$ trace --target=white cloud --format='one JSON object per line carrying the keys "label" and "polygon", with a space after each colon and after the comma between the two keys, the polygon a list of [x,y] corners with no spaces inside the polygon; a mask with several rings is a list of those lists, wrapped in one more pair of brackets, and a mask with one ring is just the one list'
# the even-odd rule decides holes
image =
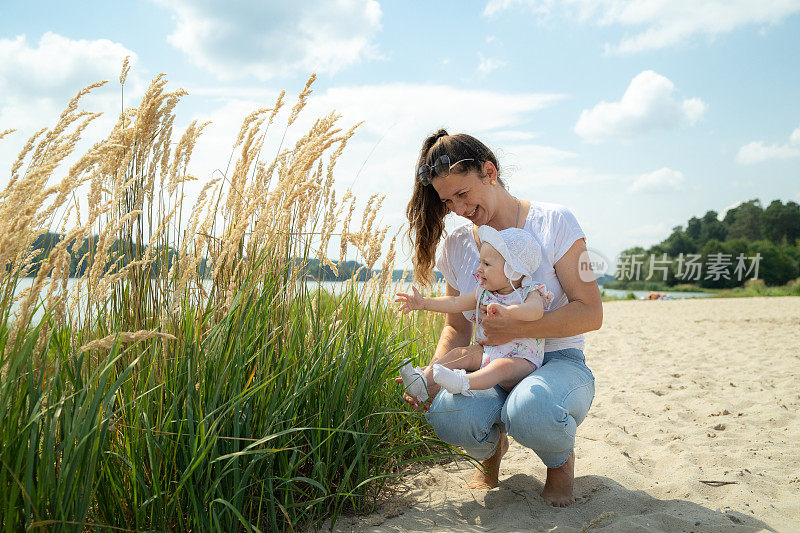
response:
{"label": "white cloud", "polygon": [[788,145],[766,145],[760,141],[756,141],[743,146],[739,150],[736,156],[736,161],[741,164],[754,164],[769,160],[780,159],[788,159],[800,156],[800,148],[796,148]]}
{"label": "white cloud", "polygon": [[655,171],[643,174],[629,187],[629,192],[660,193],[683,189],[685,180],[682,172],[665,167]]}
{"label": "white cloud", "polygon": [[26,35],[20,35],[12,39],[0,39],[0,97],[4,103],[12,100],[60,97],[66,94],[74,94],[77,90],[91,82],[118,76],[124,57],[130,55],[133,64],[137,55],[120,44],[104,39],[92,40],[73,40],[48,31],[40,39],[37,47],[29,44]]}
{"label": "white cloud", "polygon": [[460,89],[444,85],[423,85],[404,83],[392,83],[379,85],[333,87],[324,92],[315,95],[312,99],[320,110],[332,107],[355,121],[365,119],[365,128],[377,135],[382,134],[390,127],[403,131],[397,135],[425,132],[436,129],[440,124],[448,125],[454,130],[482,132],[515,127],[525,122],[529,113],[543,109],[563,99],[565,95],[534,93],[502,93],[493,91]]}
{"label": "white cloud", "polygon": [[483,16],[492,16],[503,11],[521,7],[541,15],[548,15],[551,9],[552,0],[489,0],[484,9]]}
{"label": "white cloud", "polygon": [[515,167],[519,162],[526,163],[526,167],[536,166],[537,167],[547,166],[574,159],[578,157],[576,153],[555,148],[551,146],[530,144],[514,144],[509,147],[504,149],[505,154],[512,161]]}
{"label": "white cloud", "polygon": [[297,3],[237,1],[227,2],[180,0],[155,0],[165,7],[173,11],[177,26],[168,39],[171,44],[187,54],[195,64],[210,71],[222,79],[232,79],[250,76],[262,80],[302,73],[306,75],[312,71],[334,73],[363,59],[380,57],[372,39],[380,28],[381,10],[377,0],[338,0],[331,2],[316,0]]}
{"label": "white cloud", "polygon": [[579,154],[550,146],[517,141],[499,142],[501,137],[491,131],[486,137],[487,142],[499,147],[494,151],[501,165],[501,175],[505,180],[512,194],[525,198],[535,198],[540,196],[544,187],[567,187],[605,182],[619,181],[621,176],[600,172],[582,164]]}
{"label": "white cloud", "polygon": [[[136,54],[122,45],[105,39],[90,40],[73,40],[48,31],[39,40],[38,44],[29,43],[26,34],[9,39],[0,39],[0,124],[20,128],[22,134],[36,130],[50,123],[57,118],[66,104],[80,89],[93,82],[105,80],[111,81],[106,88],[94,91],[103,94],[116,93],[116,108],[119,109],[119,87],[116,83],[124,57],[131,56],[131,64],[135,64],[137,58]],[[139,90],[141,83],[137,73],[131,72],[128,82],[128,89]],[[108,97],[98,110],[105,110],[111,102]]]}
{"label": "white cloud", "polygon": [[790,159],[800,156],[800,126],[791,133],[787,143],[778,145],[766,145],[761,141],[755,141],[742,146],[738,151],[736,157],[736,161],[741,164],[755,164],[770,160],[779,159]]}
{"label": "white cloud", "polygon": [[482,54],[479,54],[480,61],[476,71],[481,75],[488,75],[493,71],[499,68],[506,66],[509,62],[495,58],[484,58]]}
{"label": "white cloud", "polygon": [[[519,130],[533,112],[543,109],[563,99],[563,95],[530,93],[503,93],[481,90],[465,90],[443,85],[393,84],[332,87],[322,92],[313,92],[292,131],[298,137],[313,124],[314,119],[335,109],[342,117],[341,124],[346,127],[360,121],[364,121],[345,151],[344,159],[351,158],[355,161],[348,170],[343,164],[338,183],[348,185],[363,164],[359,181],[369,179],[375,183],[369,186],[371,190],[397,190],[406,194],[422,141],[426,136],[440,127],[445,127],[452,133],[467,132],[491,144],[487,139],[508,140],[504,135],[520,139],[532,135]],[[229,145],[243,117],[253,108],[270,105],[278,92],[263,90],[227,100],[224,105],[198,119],[212,120],[214,124],[198,142],[197,154],[219,152],[213,147]],[[191,95],[224,93],[225,89],[210,91],[188,88]],[[285,145],[295,142],[289,133]],[[216,137],[217,130],[223,132],[221,137]],[[290,97],[287,108],[294,104]]]}
{"label": "white cloud", "polygon": [[790,136],[790,144],[800,146],[800,126],[794,130]]}
{"label": "white cloud", "polygon": [[785,18],[800,11],[800,0],[778,0],[763,2],[748,0],[587,0],[567,0],[557,4],[551,0],[489,0],[484,10],[484,15],[491,16],[509,9],[522,8],[541,17],[549,17],[558,8],[565,16],[602,26],[620,26],[633,33],[614,44],[606,44],[606,53],[627,54],[660,49],[683,44],[698,36],[710,39],[749,26],[757,25],[761,26],[780,23]]}
{"label": "white cloud", "polygon": [[[26,35],[0,40],[0,125],[0,129],[17,128],[17,132],[4,140],[0,146],[0,168],[7,172],[18,151],[30,135],[43,127],[53,125],[68,102],[80,89],[96,81],[109,80],[108,84],[85,97],[83,107],[88,110],[105,113],[84,135],[88,142],[93,132],[107,128],[115,121],[120,108],[120,89],[118,78],[124,56],[131,56],[131,64],[135,65],[138,56],[123,45],[106,39],[88,40],[75,40],[47,31],[36,44],[29,41]],[[134,65],[126,84],[126,102],[142,91],[142,83]]]}
{"label": "white cloud", "polygon": [[702,100],[695,98],[678,101],[673,97],[674,85],[670,80],[648,69],[633,77],[620,102],[601,102],[590,110],[583,110],[575,128],[576,133],[585,140],[591,142],[600,142],[613,138],[629,139],[651,131],[674,128],[686,124],[692,125],[700,119],[708,107]]}

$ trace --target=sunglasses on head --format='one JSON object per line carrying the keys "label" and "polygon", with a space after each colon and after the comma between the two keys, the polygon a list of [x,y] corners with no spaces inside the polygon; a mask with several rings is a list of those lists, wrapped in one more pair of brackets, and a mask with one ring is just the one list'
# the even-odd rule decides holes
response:
{"label": "sunglasses on head", "polygon": [[450,173],[451,169],[461,162],[470,161],[474,161],[474,158],[463,159],[451,164],[450,159],[448,155],[441,155],[433,165],[424,164],[419,167],[417,177],[420,183],[425,186],[430,185],[432,177],[447,177]]}

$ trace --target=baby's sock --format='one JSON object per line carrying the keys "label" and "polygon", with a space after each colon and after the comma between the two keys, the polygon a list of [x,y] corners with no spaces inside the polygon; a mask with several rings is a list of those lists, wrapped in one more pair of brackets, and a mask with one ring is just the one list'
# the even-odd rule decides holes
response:
{"label": "baby's sock", "polygon": [[459,394],[470,395],[470,385],[469,380],[464,369],[458,369],[452,370],[438,364],[433,364],[433,380],[452,394]]}
{"label": "baby's sock", "polygon": [[413,367],[409,361],[400,370],[400,374],[402,378],[405,389],[408,394],[414,397],[420,402],[425,402],[429,397],[427,390],[427,382],[423,372],[420,367]]}

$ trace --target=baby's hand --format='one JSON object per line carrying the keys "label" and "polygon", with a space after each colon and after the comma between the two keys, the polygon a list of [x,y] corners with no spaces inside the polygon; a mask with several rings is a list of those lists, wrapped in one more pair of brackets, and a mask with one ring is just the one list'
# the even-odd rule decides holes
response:
{"label": "baby's hand", "polygon": [[399,302],[402,304],[400,310],[406,314],[413,310],[419,310],[424,308],[424,298],[412,284],[413,294],[401,293],[396,293],[397,297],[394,302]]}
{"label": "baby's hand", "polygon": [[504,306],[495,302],[493,302],[487,305],[486,312],[489,317],[494,318],[502,317],[506,315],[506,310]]}

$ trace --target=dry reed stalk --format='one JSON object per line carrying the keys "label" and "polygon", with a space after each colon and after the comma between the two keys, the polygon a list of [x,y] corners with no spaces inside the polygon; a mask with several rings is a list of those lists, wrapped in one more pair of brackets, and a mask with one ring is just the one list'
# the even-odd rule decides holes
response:
{"label": "dry reed stalk", "polygon": [[12,191],[19,177],[19,171],[24,163],[28,155],[33,149],[34,145],[39,137],[43,135],[47,130],[47,128],[42,128],[31,136],[21,150],[11,169],[10,175],[10,179],[5,188],[2,194],[0,194],[0,198],[6,197],[9,191]]}
{"label": "dry reed stalk", "polygon": [[[68,231],[66,227],[72,208],[78,208],[78,203],[74,202],[66,211],[59,234],[64,236],[49,254],[56,257],[46,298],[45,313],[53,312],[52,320],[59,326],[64,326],[64,303],[67,296],[67,288],[71,259],[70,251],[72,247],[70,243],[74,244],[76,236],[83,233],[84,228],[80,227],[80,223],[78,220],[78,227]],[[57,298],[54,295],[55,289],[60,286],[56,281],[60,282],[61,292]],[[40,343],[43,342],[40,335]]]}
{"label": "dry reed stalk", "polygon": [[269,119],[268,124],[272,123],[275,117],[284,104],[284,100],[286,92],[285,90],[282,90],[278,97],[270,115]]}
{"label": "dry reed stalk", "polygon": [[382,264],[380,280],[378,288],[378,294],[385,294],[389,284],[392,280],[395,263],[396,246],[396,242],[401,230],[398,230],[392,238],[387,254]]}
{"label": "dry reed stalk", "polygon": [[[253,129],[258,130],[258,127],[253,128],[252,126],[264,115],[269,111],[276,112],[278,105],[276,104],[275,108],[261,108],[254,111],[243,119],[241,127],[234,144],[234,148],[238,147],[250,133]],[[281,101],[283,93],[279,98],[278,103]]]}
{"label": "dry reed stalk", "polygon": [[[181,266],[179,270],[181,276],[177,284],[174,288],[174,296],[177,301],[184,292],[191,278],[196,281],[196,270],[202,261],[202,250],[206,249],[208,239],[203,234],[204,227],[198,228],[201,213],[210,206],[210,200],[208,193],[209,189],[218,183],[220,179],[213,179],[204,185],[190,214],[186,234],[190,238],[185,238],[181,241],[178,253]],[[178,310],[173,306],[174,311]]]}
{"label": "dry reed stalk", "polygon": [[[179,183],[192,178],[178,174],[182,162],[186,162],[202,128],[193,123],[181,140],[172,165],[168,164],[170,152],[169,147],[175,105],[185,92],[181,90],[170,93],[163,90],[166,80],[160,76],[155,79],[146,92],[139,107],[124,111],[107,140],[96,147],[97,156],[92,174],[89,198],[89,226],[97,224],[99,231],[97,250],[91,255],[91,266],[83,275],[92,294],[90,300],[99,305],[118,282],[127,279],[135,281],[147,272],[160,243],[165,242],[164,234],[180,205],[178,200],[164,218],[162,209],[158,209],[158,228],[153,232],[153,194],[157,170],[161,168],[162,184],[165,177],[169,177],[170,197]],[[117,259],[113,268],[107,271],[108,251],[115,241],[127,247],[133,245],[135,236],[136,250],[143,250],[143,257],[137,252],[118,272],[116,268],[123,256]],[[150,240],[146,245],[143,240],[142,215],[148,214]],[[105,215],[105,224],[100,225],[100,215]],[[70,306],[70,313],[77,304],[74,300]],[[120,238],[111,238],[118,233]]]}
{"label": "dry reed stalk", "polygon": [[302,109],[305,107],[308,96],[313,92],[310,87],[316,79],[316,74],[312,73],[298,97],[298,101],[293,108],[290,117],[289,116],[287,127],[291,126],[296,119]]}
{"label": "dry reed stalk", "polygon": [[103,303],[109,292],[108,281],[105,277],[105,268],[106,264],[109,259],[109,251],[113,245],[112,236],[116,234],[121,226],[125,222],[142,213],[141,209],[127,213],[117,220],[112,220],[108,222],[100,234],[98,240],[97,249],[94,254],[94,261],[89,271],[88,279],[90,290],[90,298],[93,303],[98,304]]}
{"label": "dry reed stalk", "polygon": [[337,212],[337,203],[335,195],[335,191],[331,189],[329,194],[326,194],[326,207],[324,211],[319,247],[317,253],[318,259],[327,265],[331,266],[338,277],[338,270],[334,264],[327,258],[327,249],[341,210]]}
{"label": "dry reed stalk", "polygon": [[80,347],[77,351],[78,353],[96,349],[109,349],[113,347],[118,337],[121,344],[128,344],[156,338],[170,340],[178,340],[175,336],[167,333],[145,330],[141,330],[134,332],[120,332],[98,339],[92,341]]}
{"label": "dry reed stalk", "polygon": [[[30,272],[30,262],[37,254],[30,253],[32,243],[47,231],[47,223],[54,212],[63,205],[70,191],[80,183],[75,170],[71,171],[59,185],[45,188],[46,183],[60,163],[71,154],[81,134],[98,115],[84,112],[75,113],[79,100],[92,89],[102,84],[93,84],[77,93],[52,130],[43,129],[30,138],[20,154],[12,169],[12,178],[0,197],[0,219],[5,225],[5,230],[0,238],[0,268],[9,273],[9,266],[15,263],[17,271],[24,275]],[[38,297],[43,284],[42,271],[37,274],[37,280],[26,295],[20,318],[29,319],[29,308]],[[28,167],[20,179],[17,173],[28,158]],[[52,195],[57,196],[48,207],[41,209]],[[66,133],[69,127],[75,123],[72,133]]]}
{"label": "dry reed stalk", "polygon": [[129,62],[130,56],[126,56],[123,61],[120,75],[119,80],[120,85],[124,85],[128,74],[130,69],[130,65]]}
{"label": "dry reed stalk", "polygon": [[[105,85],[106,81],[102,81],[91,84],[82,89],[70,100],[55,126],[49,130],[45,130],[42,136],[31,156],[31,165],[37,165],[45,160],[45,156],[49,155],[50,159],[54,158],[63,160],[69,154],[65,152],[66,148],[63,144],[69,144],[70,138],[61,139],[61,135],[76,121],[82,117],[84,113],[76,113],[77,108],[80,100],[94,89]],[[59,141],[55,147],[50,145],[55,141]]]}
{"label": "dry reed stalk", "polygon": [[[58,185],[45,189],[36,200],[41,206],[46,199],[55,193],[56,197],[49,207],[38,213],[34,223],[38,225],[44,225],[57,210],[64,205],[68,197],[74,190],[82,185],[86,178],[80,177],[83,171],[89,163],[82,158],[71,169],[64,180]],[[71,154],[83,130],[88,126],[91,121],[100,116],[100,114],[89,114],[84,122],[82,122],[70,136],[70,145],[67,147],[61,147],[58,149],[65,149]],[[60,164],[60,160],[56,165]]]}
{"label": "dry reed stalk", "polygon": [[[173,194],[179,184],[183,182],[187,178],[185,172],[197,141],[202,132],[211,122],[206,121],[198,126],[196,119],[187,128],[176,147],[170,168],[168,190],[169,195]],[[183,175],[181,176],[179,171],[183,167]],[[162,159],[162,166],[164,161]]]}
{"label": "dry reed stalk", "polygon": [[350,205],[348,213],[344,219],[340,236],[340,263],[344,263],[346,256],[348,239],[350,239],[349,226],[353,214],[355,209],[355,202],[356,200],[350,189],[348,189],[342,202],[342,208],[344,204],[349,201]]}

